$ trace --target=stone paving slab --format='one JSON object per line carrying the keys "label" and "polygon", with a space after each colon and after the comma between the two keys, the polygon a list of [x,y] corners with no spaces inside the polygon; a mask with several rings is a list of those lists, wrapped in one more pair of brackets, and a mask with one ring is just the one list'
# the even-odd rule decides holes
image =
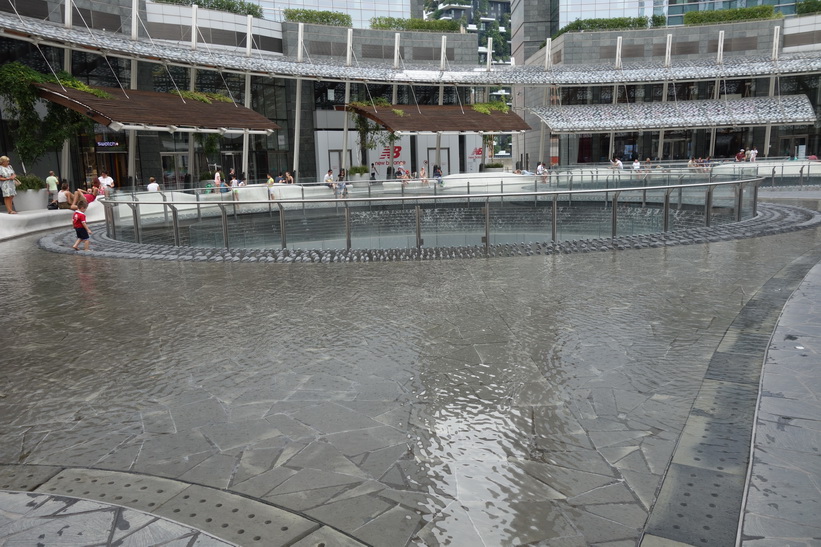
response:
{"label": "stone paving slab", "polygon": [[[761,352],[764,327],[789,283],[821,242],[818,231],[785,227],[755,240],[727,236],[725,242],[671,247],[662,241],[619,240],[628,252],[558,252],[500,260],[316,265],[312,267],[215,262],[91,260],[95,254],[67,256],[31,248],[33,237],[0,245],[0,286],[10,303],[0,325],[13,334],[4,350],[0,411],[7,418],[0,431],[0,462],[58,465],[66,458],[75,466],[202,483],[195,487],[232,495],[340,527],[341,535],[378,546],[417,545],[634,545],[641,539],[673,545],[678,515],[651,520],[695,495],[694,510],[716,509],[715,542],[730,536],[732,506],[737,523],[742,494],[719,488],[728,506],[709,507],[721,470],[672,462],[690,417],[713,420],[722,442],[732,440],[724,425],[752,415],[747,407],[715,406],[756,387],[756,382],[704,379],[714,354]],[[812,430],[809,411],[792,416],[775,397],[758,416],[777,431],[783,426],[795,453],[801,446],[796,429]],[[667,490],[668,468],[690,470],[699,477],[692,487]],[[806,358],[794,353],[784,359],[790,371],[810,374]],[[195,512],[183,497],[171,513],[186,518]],[[774,207],[795,223],[807,214]],[[811,458],[793,459],[793,466],[809,473]],[[324,538],[327,525],[296,539]],[[66,352],[65,340],[95,340]],[[727,482],[744,481],[744,473],[724,473]],[[749,301],[750,317],[733,326]],[[679,543],[702,539],[696,529]],[[765,286],[773,296],[756,295]]]}

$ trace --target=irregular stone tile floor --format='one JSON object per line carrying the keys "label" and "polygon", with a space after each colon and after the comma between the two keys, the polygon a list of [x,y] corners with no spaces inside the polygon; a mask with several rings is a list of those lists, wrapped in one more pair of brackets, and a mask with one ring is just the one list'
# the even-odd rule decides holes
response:
{"label": "irregular stone tile floor", "polygon": [[[757,412],[752,471],[747,482],[745,460],[723,471],[728,491],[748,483],[742,541],[749,545],[810,545],[817,540],[818,467],[817,296],[821,233],[812,228],[753,238],[614,252],[427,262],[295,265],[123,260],[45,252],[33,235],[0,244],[0,287],[4,296],[0,439],[0,488],[30,492],[0,496],[0,537],[11,546],[15,525],[41,516],[20,507],[19,498],[58,509],[51,515],[66,520],[78,504],[94,541],[75,543],[108,545],[116,510],[133,523],[148,517],[162,533],[176,525],[180,544],[226,541],[242,545],[633,545],[722,544],[730,526],[681,540],[673,504],[689,502],[678,486],[692,482],[690,499],[709,507],[715,461],[694,464],[699,444],[688,431],[702,423],[723,445],[715,454],[733,453],[732,417]],[[760,404],[746,396],[750,370],[737,368],[741,355],[768,349]],[[716,410],[710,395],[725,387],[741,395],[745,408]],[[793,293],[770,344],[759,345],[769,323]],[[743,501],[733,498],[715,510],[718,517]]]}

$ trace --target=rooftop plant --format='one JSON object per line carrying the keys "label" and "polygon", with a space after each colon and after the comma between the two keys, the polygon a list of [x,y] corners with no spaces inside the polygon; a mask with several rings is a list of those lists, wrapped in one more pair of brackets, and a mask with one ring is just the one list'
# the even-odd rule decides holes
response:
{"label": "rooftop plant", "polygon": [[667,23],[663,16],[659,17],[655,16],[651,19],[645,16],[639,17],[604,18],[596,19],[578,19],[562,28],[552,37],[555,38],[566,32],[595,31],[620,30],[645,29],[651,26],[662,26]]}
{"label": "rooftop plant", "polygon": [[757,6],[742,8],[702,11],[692,11],[684,13],[684,25],[699,25],[715,23],[736,22],[754,20],[771,19],[783,17],[781,13],[776,13],[772,5]]}
{"label": "rooftop plant", "polygon": [[352,27],[352,20],[350,15],[344,13],[329,11],[323,11],[303,9],[283,9],[284,21],[289,22],[335,26],[348,28]]}
{"label": "rooftop plant", "polygon": [[240,0],[154,0],[158,2],[179,5],[188,5],[197,4],[200,8],[228,12],[240,15],[249,15],[259,18],[263,18],[263,11],[260,5]]}
{"label": "rooftop plant", "polygon": [[370,20],[371,29],[380,30],[413,31],[442,32],[459,32],[461,26],[459,21],[443,20],[434,20],[408,19],[388,17],[375,17]]}
{"label": "rooftop plant", "polygon": [[800,15],[817,13],[821,12],[821,0],[804,0],[796,3],[796,13]]}

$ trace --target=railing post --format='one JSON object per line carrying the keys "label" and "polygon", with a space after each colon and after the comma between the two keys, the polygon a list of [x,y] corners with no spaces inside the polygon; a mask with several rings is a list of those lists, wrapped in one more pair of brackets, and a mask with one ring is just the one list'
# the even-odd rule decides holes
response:
{"label": "railing post", "polygon": [[799,171],[799,185],[801,189],[803,189],[804,181],[804,170],[805,166],[802,166]]}
{"label": "railing post", "polygon": [[345,213],[345,220],[346,242],[346,248],[349,252],[352,246],[351,227],[351,223],[350,208],[346,200],[343,204]]}
{"label": "railing post", "polygon": [[421,208],[418,204],[415,207],[415,219],[416,241],[416,249],[421,250],[423,243],[421,228]]}
{"label": "railing post", "polygon": [[164,222],[167,223],[168,221],[168,215],[166,207],[167,201],[167,200],[166,196],[164,192],[160,191],[159,193],[161,194],[163,202],[163,206]]}
{"label": "railing post", "polygon": [[615,191],[613,196],[612,205],[611,228],[611,237],[614,238],[617,236],[617,223],[618,217],[617,210],[618,200],[620,193],[619,191]]}
{"label": "railing post", "polygon": [[775,186],[775,179],[776,167],[774,167],[772,168],[771,181],[771,188],[774,188]]}
{"label": "railing post", "polygon": [[752,211],[752,215],[754,218],[757,214],[757,203],[758,199],[759,185],[764,179],[760,179],[753,183],[753,192]]}
{"label": "railing post", "polygon": [[705,201],[705,226],[710,228],[711,224],[712,208],[713,194],[714,186],[709,186],[706,192]]}
{"label": "railing post", "polygon": [[743,201],[743,183],[739,183],[735,185],[736,197],[736,205],[735,218],[736,222],[740,222],[742,217],[741,212]]}
{"label": "railing post", "polygon": [[132,215],[134,227],[135,235],[135,242],[139,244],[143,243],[142,242],[141,235],[141,219],[139,213],[139,203],[128,203],[129,206],[132,210]]}
{"label": "railing post", "polygon": [[198,221],[201,221],[202,219],[200,200],[201,195],[198,188],[195,192],[195,196],[197,205],[197,217]]}
{"label": "railing post", "polygon": [[558,201],[559,193],[553,195],[552,204],[551,234],[551,239],[555,244],[558,240],[557,236],[558,230]]}
{"label": "railing post", "polygon": [[669,189],[665,191],[663,209],[663,232],[669,232],[669,224],[670,202],[670,196],[673,189]]}
{"label": "railing post", "polygon": [[500,205],[503,206],[504,198],[503,193],[504,195],[504,179],[500,179]]}
{"label": "railing post", "polygon": [[222,225],[224,241],[224,247],[229,250],[229,241],[228,218],[228,214],[225,206],[223,203],[219,203],[218,206],[220,208],[221,214]]}
{"label": "railing post", "polygon": [[535,192],[538,192],[538,181],[534,180],[534,204],[534,208],[537,207],[538,203],[538,196]]}
{"label": "railing post", "polygon": [[172,221],[174,244],[176,246],[181,246],[181,242],[179,226],[178,210],[177,207],[171,204],[166,205],[171,209],[172,213]]}
{"label": "railing post", "polygon": [[286,223],[285,210],[282,203],[276,202],[279,210],[280,220],[281,240],[281,244],[283,249],[287,248],[286,227]]}
{"label": "railing post", "polygon": [[108,236],[112,239],[116,239],[116,227],[114,217],[115,216],[114,209],[114,204],[109,202],[108,200],[102,200],[104,207],[105,216],[106,222],[106,232]]}
{"label": "railing post", "polygon": [[490,198],[486,196],[485,201],[484,213],[485,227],[485,234],[483,238],[484,245],[485,251],[485,255],[488,256],[489,255],[490,235]]}

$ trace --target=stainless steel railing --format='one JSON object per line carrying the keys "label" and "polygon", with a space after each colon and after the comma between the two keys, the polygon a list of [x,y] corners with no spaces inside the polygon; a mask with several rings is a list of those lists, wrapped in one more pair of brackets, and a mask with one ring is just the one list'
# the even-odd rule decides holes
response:
{"label": "stainless steel railing", "polygon": [[[245,213],[268,211],[273,218],[275,210],[278,215],[281,248],[288,248],[288,219],[301,218],[303,224],[310,221],[305,212],[313,210],[343,209],[346,249],[352,249],[352,210],[375,207],[412,205],[415,221],[412,233],[416,249],[423,246],[422,216],[423,208],[435,208],[442,203],[462,203],[468,207],[481,206],[484,219],[481,239],[486,251],[490,245],[492,229],[491,209],[532,202],[534,207],[547,203],[551,210],[550,233],[551,241],[558,242],[559,220],[559,203],[599,202],[611,210],[610,237],[618,237],[620,205],[633,205],[645,208],[652,204],[662,211],[662,232],[670,231],[670,214],[673,207],[702,208],[705,226],[712,224],[716,189],[732,189],[733,199],[725,197],[720,207],[732,212],[735,222],[756,214],[757,191],[764,178],[753,178],[743,180],[706,182],[686,184],[646,185],[623,187],[607,184],[604,189],[562,189],[538,191],[419,195],[370,195],[366,197],[331,198],[301,198],[270,200],[245,200],[223,199],[184,201],[169,200],[164,193],[145,193],[128,200],[122,194],[114,200],[103,200],[108,237],[118,239],[118,224],[130,216],[133,226],[134,242],[142,243],[143,224],[167,226],[169,222],[174,246],[182,245],[180,212],[185,211],[199,222],[205,216],[220,218],[223,247],[231,248],[229,225]],[[677,197],[675,206],[670,202],[674,191]],[[121,206],[131,211],[122,211]]]}

